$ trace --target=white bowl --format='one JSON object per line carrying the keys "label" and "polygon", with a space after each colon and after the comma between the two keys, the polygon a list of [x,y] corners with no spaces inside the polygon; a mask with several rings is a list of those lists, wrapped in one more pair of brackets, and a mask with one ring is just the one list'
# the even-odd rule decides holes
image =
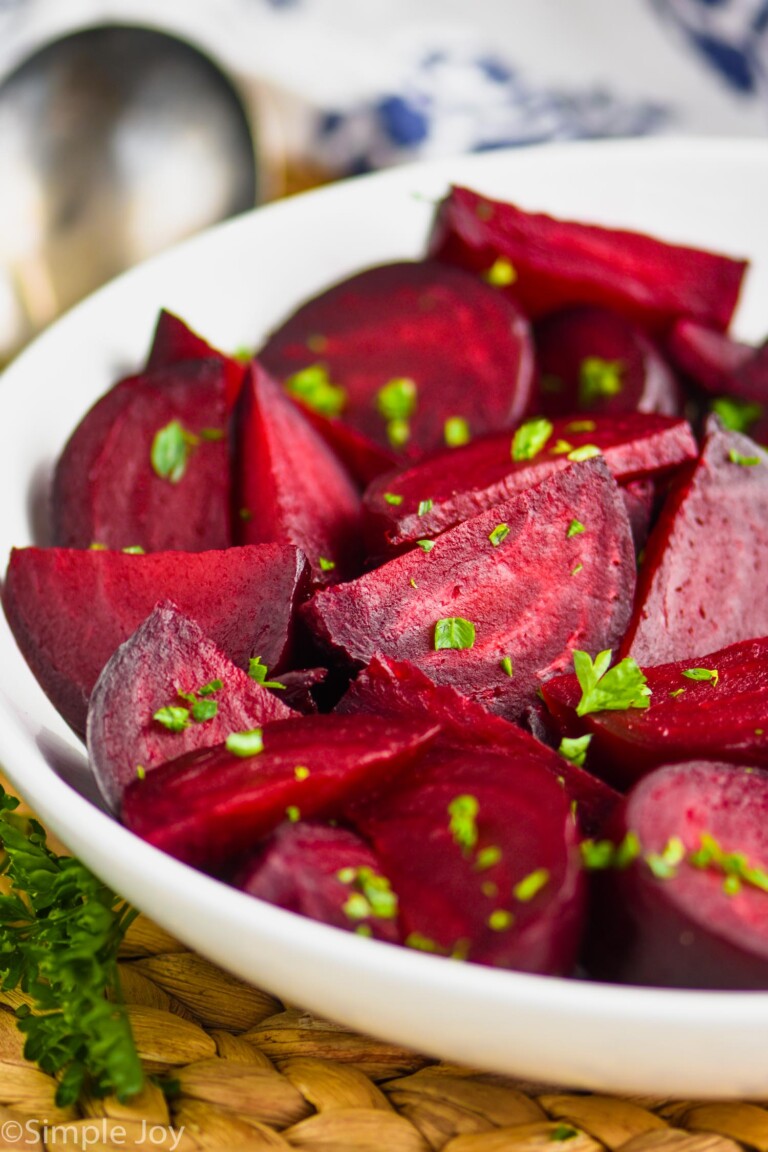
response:
{"label": "white bowl", "polygon": [[[592,1089],[695,1097],[759,1096],[768,1086],[768,993],[717,993],[628,988],[505,972],[450,961],[356,937],[263,904],[188,868],[135,838],[92,803],[83,749],[43,697],[3,621],[0,625],[0,759],[14,784],[52,830],[103,879],[191,946],[227,969],[319,1014],[434,1055],[501,1072]],[[755,262],[739,316],[739,331],[760,337],[768,294],[768,144],[670,141],[582,144],[457,159],[351,181],[263,209],[216,229],[127,274],[64,317],[9,368],[2,379],[0,555],[32,541],[32,524],[42,504],[52,461],[84,411],[118,375],[142,363],[158,308],[171,308],[225,350],[257,343],[298,301],[343,275],[376,262],[421,254],[434,200],[455,180],[528,206],[588,220],[646,229],[666,238],[751,256]]]}

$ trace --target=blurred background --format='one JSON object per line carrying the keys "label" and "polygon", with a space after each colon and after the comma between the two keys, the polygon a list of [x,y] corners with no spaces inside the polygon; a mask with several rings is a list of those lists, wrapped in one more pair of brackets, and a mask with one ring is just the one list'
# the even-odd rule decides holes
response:
{"label": "blurred background", "polygon": [[337,178],[407,161],[506,146],[543,145],[549,141],[662,133],[760,136],[768,126],[768,0],[70,0],[0,0],[0,364],[76,300],[129,266],[212,223],[274,198]]}

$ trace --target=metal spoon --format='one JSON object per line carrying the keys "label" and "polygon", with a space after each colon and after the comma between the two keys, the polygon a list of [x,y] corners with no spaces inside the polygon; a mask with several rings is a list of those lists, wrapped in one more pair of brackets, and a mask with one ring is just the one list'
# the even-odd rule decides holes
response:
{"label": "metal spoon", "polygon": [[124,269],[185,236],[253,205],[258,192],[253,126],[232,83],[207,57],[190,45],[164,33],[138,27],[118,26],[86,29],[49,44],[27,60],[0,85],[0,362],[75,301]]}

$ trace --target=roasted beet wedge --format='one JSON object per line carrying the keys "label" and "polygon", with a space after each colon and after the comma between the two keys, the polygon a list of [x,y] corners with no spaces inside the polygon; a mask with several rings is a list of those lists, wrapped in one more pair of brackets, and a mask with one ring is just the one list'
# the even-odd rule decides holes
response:
{"label": "roasted beet wedge", "polygon": [[[255,728],[267,721],[289,718],[292,711],[235,665],[203,632],[197,623],[168,602],[158,606],[109,660],[94,689],[88,714],[88,748],[92,767],[102,792],[113,808],[118,806],[126,786],[166,761],[191,751],[221,742],[232,733]],[[159,720],[154,715],[164,709]]]}
{"label": "roasted beet wedge", "polygon": [[96,403],[72,434],[56,467],[52,497],[53,544],[65,547],[87,548],[94,543],[116,548],[139,546],[146,551],[220,549],[231,545],[230,514],[230,476],[226,376],[220,360],[202,360],[181,364],[122,381]]}
{"label": "roasted beet wedge", "polygon": [[225,388],[228,407],[232,409],[238,397],[244,379],[245,365],[237,360],[222,353],[189,328],[178,316],[166,310],[160,310],[145,371],[151,372],[187,361],[213,358],[221,361],[225,376]]}
{"label": "roasted beet wedge", "polygon": [[[570,465],[572,452],[587,454],[592,446],[599,448],[611,473],[621,483],[662,474],[696,458],[697,446],[688,422],[654,415],[632,413],[614,416],[598,416],[585,420],[575,418],[554,420],[550,428],[541,421],[531,421],[518,432],[515,442],[509,433],[496,434],[451,451],[433,455],[406,469],[383,476],[369,487],[364,500],[369,544],[373,553],[395,548],[435,535],[506,500]],[[526,446],[522,439],[526,429],[542,430],[538,440]]]}
{"label": "roasted beet wedge", "polygon": [[253,365],[247,377],[237,417],[237,505],[239,512],[239,543],[289,542],[302,549],[309,560],[315,583],[324,584],[355,576],[361,569],[361,502],[356,486],[335,455],[298,409],[258,364]]}
{"label": "roasted beet wedge", "polygon": [[608,648],[622,636],[629,616],[635,580],[634,552],[626,513],[618,488],[600,458],[577,464],[537,486],[443,534],[428,553],[418,548],[349,583],[318,592],[304,609],[307,621],[324,645],[342,652],[350,663],[366,664],[375,653],[411,661],[437,682],[449,684],[491,710],[514,720],[535,699],[540,678],[567,669],[574,647]]}
{"label": "roasted beet wedge", "polygon": [[592,304],[610,308],[630,318],[649,332],[664,332],[679,316],[691,317],[720,330],[726,330],[734,311],[747,262],[705,251],[669,244],[639,233],[559,220],[543,214],[527,213],[510,204],[494,201],[462,187],[454,187],[439,208],[429,249],[433,257],[498,280],[500,274],[508,285],[505,289],[533,319],[567,305]]}
{"label": "roasted beet wedge", "polygon": [[290,661],[296,607],[308,584],[305,557],[291,546],[266,545],[201,553],[157,553],[144,556],[105,551],[24,548],[12,552],[3,592],[3,608],[20,650],[50,700],[76,732],[84,734],[88,698],[100,672],[119,644],[127,639],[152,610],[158,599],[170,598],[194,619],[235,664],[247,669],[250,656],[259,656],[271,672],[280,672]]}
{"label": "roasted beet wedge", "polygon": [[760,593],[768,578],[768,454],[742,434],[724,430],[712,418],[698,464],[690,477],[669,496],[647,545],[645,559],[640,572],[637,600],[632,622],[623,643],[623,653],[632,655],[642,667],[693,658],[743,640],[768,635],[768,599]]}
{"label": "roasted beet wedge", "polygon": [[515,305],[494,289],[462,271],[427,262],[402,262],[368,270],[339,284],[303,306],[270,339],[259,357],[266,368],[295,394],[313,404],[313,393],[302,386],[304,369],[324,370],[336,391],[343,421],[382,449],[413,457],[432,449],[515,424],[529,407],[533,375],[532,346],[527,322]]}
{"label": "roasted beet wedge", "polygon": [[618,815],[613,837],[618,843],[631,830],[641,852],[628,867],[597,873],[587,959],[591,973],[620,982],[692,988],[768,989],[768,772],[722,763],[696,761],[659,769],[636,784]]}
{"label": "roasted beet wedge", "polygon": [[487,964],[533,972],[561,974],[571,972],[581,934],[583,893],[575,829],[563,787],[534,759],[476,748],[469,757],[466,749],[439,747],[428,751],[422,761],[373,802],[359,802],[348,807],[348,817],[370,842],[397,899],[406,944]]}
{"label": "roasted beet wedge", "polygon": [[715,395],[733,394],[734,380],[738,373],[754,355],[755,349],[748,345],[737,341],[722,332],[688,319],[683,319],[676,322],[670,333],[666,344],[667,350],[673,362],[687,377],[706,391]]}
{"label": "roasted beet wedge", "polygon": [[630,482],[620,488],[629,520],[636,551],[638,555],[646,545],[652,524],[656,502],[656,488],[653,480],[639,480]]}
{"label": "roasted beet wedge", "polygon": [[543,687],[545,702],[566,731],[590,731],[593,735],[586,760],[592,769],[625,787],[658,765],[704,757],[768,768],[768,639],[743,642],[700,658],[648,668],[647,680],[652,692],[649,708],[589,713],[579,720],[575,711],[582,694],[574,674],[551,679]]}
{"label": "roasted beet wedge", "polygon": [[349,830],[309,821],[281,825],[246,864],[237,880],[238,886],[251,895],[324,923],[393,943],[399,940],[396,894],[392,890],[373,851],[361,838]]}
{"label": "roasted beet wedge", "polygon": [[636,411],[675,415],[682,408],[682,394],[674,375],[652,343],[634,323],[608,308],[586,305],[562,309],[541,319],[533,329],[539,377],[539,411],[548,416],[566,416],[578,412],[613,414]]}
{"label": "roasted beet wedge", "polygon": [[532,762],[537,762],[564,786],[570,801],[574,802],[579,826],[585,834],[592,835],[601,830],[619,799],[618,793],[600,780],[539,742],[521,728],[493,714],[447,685],[436,685],[413,664],[375,656],[366,669],[360,673],[335,710],[346,715],[359,713],[434,721],[442,726],[437,745],[464,748],[488,748]]}
{"label": "roasted beet wedge", "polygon": [[258,842],[286,820],[336,816],[345,804],[392,779],[415,759],[438,730],[425,722],[384,720],[372,717],[311,716],[277,722],[263,728],[263,751],[251,755],[229,751],[224,744],[162,765],[142,780],[135,779],[124,794],[122,814],[126,824],[143,838],[181,860],[206,870],[217,871],[236,865],[252,853]]}

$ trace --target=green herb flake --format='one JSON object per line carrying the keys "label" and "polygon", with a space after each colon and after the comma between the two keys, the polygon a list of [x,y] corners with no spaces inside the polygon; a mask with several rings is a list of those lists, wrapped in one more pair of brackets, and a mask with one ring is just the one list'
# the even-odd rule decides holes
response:
{"label": "green herb flake", "polygon": [[549,451],[551,455],[566,455],[574,450],[573,445],[569,442],[562,439],[558,439],[553,447]]}
{"label": "green herb flake", "polygon": [[179,483],[185,473],[190,453],[199,441],[198,437],[186,430],[178,420],[173,420],[156,432],[152,442],[150,455],[151,465],[156,475],[174,484]]}
{"label": "green herb flake", "polygon": [[568,460],[575,462],[583,462],[601,455],[601,449],[593,444],[586,444],[573,449],[567,455]]}
{"label": "green herb flake", "polygon": [[433,549],[435,545],[435,541],[427,539],[420,539],[416,541],[419,548],[426,553],[428,553]]}
{"label": "green herb flake", "polygon": [[570,539],[575,536],[585,532],[585,525],[575,518],[571,520],[566,532],[566,537]]}
{"label": "green herb flake", "polygon": [[510,529],[507,523],[500,523],[492,530],[488,537],[489,541],[494,547],[498,547],[507,537],[510,533]]}
{"label": "green herb flake", "polygon": [[359,923],[355,929],[355,934],[362,937],[371,938],[373,934],[371,926],[366,923]]}
{"label": "green herb flake", "polygon": [[338,417],[346,407],[347,395],[345,388],[331,383],[327,369],[323,364],[315,364],[301,370],[286,380],[285,388],[288,393],[314,411],[328,417]]}
{"label": "green herb flake", "polygon": [[105,544],[97,542],[92,542],[89,546],[88,550],[95,551],[104,551],[108,550],[108,546]]}
{"label": "green herb flake", "polygon": [[190,713],[188,708],[177,706],[167,706],[159,709],[154,713],[152,719],[168,730],[177,733],[184,731],[190,724]]}
{"label": "green herb flake", "polygon": [[378,413],[387,421],[407,421],[416,411],[418,395],[417,384],[411,378],[394,378],[380,388],[376,395],[375,402]]}
{"label": "green herb flake", "polygon": [[285,685],[277,680],[267,680],[268,672],[268,667],[262,661],[260,657],[252,657],[249,661],[249,666],[248,673],[249,677],[267,689],[285,690]]}
{"label": "green herb flake", "polygon": [[470,442],[471,438],[470,426],[465,418],[458,416],[454,416],[446,419],[444,426],[444,438],[445,444],[449,447],[460,447]]}
{"label": "green herb flake", "polygon": [[291,805],[286,807],[285,812],[286,817],[290,823],[296,823],[300,821],[301,817],[300,809],[297,806]]}
{"label": "green herb flake", "polygon": [[517,279],[517,272],[513,264],[506,257],[498,257],[491,266],[483,274],[483,279],[489,284],[494,287],[507,287],[513,284]]}
{"label": "green herb flake", "polygon": [[408,442],[411,436],[411,429],[409,421],[403,418],[399,418],[388,421],[386,427],[386,432],[388,440],[391,446],[396,449],[404,447]]}
{"label": "green herb flake", "polygon": [[349,919],[358,920],[366,919],[370,913],[370,907],[365,897],[362,893],[355,892],[350,894],[343,906],[343,910],[345,914]]}
{"label": "green herb flake", "polygon": [[576,710],[579,717],[598,711],[607,710],[622,711],[631,708],[649,708],[651,692],[645,676],[633,658],[628,657],[610,669],[611,651],[607,650],[598,654],[593,662],[588,653],[577,650],[573,654],[575,672],[583,693]]}
{"label": "green herb flake", "polygon": [[761,462],[760,457],[756,456],[746,456],[742,454],[736,449],[732,448],[729,452],[728,457],[729,461],[740,466],[747,467],[758,466]]}
{"label": "green herb flake", "polygon": [[758,736],[762,736],[764,733],[764,729],[762,728],[755,728],[754,731],[754,735]]}
{"label": "green herb flake", "polygon": [[411,577],[409,581],[409,585],[414,589],[418,589],[418,585],[414,577]]}
{"label": "green herb flake", "polygon": [[550,1132],[550,1140],[554,1142],[565,1142],[575,1138],[579,1135],[578,1130],[567,1124],[559,1124]]}
{"label": "green herb flake", "polygon": [[433,509],[434,505],[433,499],[429,498],[419,502],[417,513],[421,517],[426,515]]}
{"label": "green herb flake", "polygon": [[501,861],[502,857],[502,852],[501,848],[495,845],[490,845],[483,848],[478,851],[475,859],[475,868],[479,871],[484,871],[493,867]]}
{"label": "green herb flake", "polygon": [[345,885],[355,885],[355,906],[360,912],[359,918],[395,919],[398,913],[398,897],[392,892],[389,880],[385,877],[376,873],[367,866],[342,868],[337,873],[337,878]]}
{"label": "green herb flake", "polygon": [[137,545],[131,545],[133,546],[128,546],[121,549],[123,554],[134,555],[145,555],[145,550],[141,546]]}
{"label": "green herb flake", "polygon": [[514,676],[514,671],[512,659],[508,656],[506,656],[501,659],[500,664],[501,669],[505,674],[507,676],[511,678]]}
{"label": "green herb flake", "polygon": [[206,442],[219,442],[225,439],[226,433],[225,429],[213,427],[207,427],[200,430],[200,439]]}
{"label": "green herb flake", "polygon": [[385,503],[391,506],[398,506],[402,505],[404,498],[402,495],[390,492],[384,492],[383,497]]}
{"label": "green herb flake", "polygon": [[550,421],[545,418],[537,418],[526,422],[517,429],[512,440],[511,455],[513,461],[521,461],[533,459],[545,446],[553,431],[553,426]]}
{"label": "green herb flake", "polygon": [[549,881],[550,876],[549,871],[545,868],[541,868],[532,872],[518,882],[513,888],[513,894],[516,899],[521,902],[529,902],[546,886]]}
{"label": "green herb flake", "polygon": [[333,571],[336,567],[336,562],[321,555],[318,559],[318,564],[322,572],[328,572]]}
{"label": "green herb flake", "polygon": [[725,877],[722,887],[725,894],[730,896],[735,895],[741,891],[742,887],[742,883],[740,879],[737,875],[730,875]]}
{"label": "green herb flake", "polygon": [[434,651],[445,649],[462,650],[473,648],[475,640],[475,627],[472,622],[460,617],[450,617],[439,619],[434,625]]}
{"label": "green herb flake", "polygon": [[247,758],[260,754],[264,748],[262,728],[254,729],[230,734],[225,741],[225,748],[236,757]]}
{"label": "green herb flake", "polygon": [[589,407],[603,399],[620,395],[623,389],[622,375],[624,370],[624,366],[621,361],[609,361],[596,357],[587,357],[582,361],[579,371],[579,403],[584,407]]}
{"label": "green herb flake", "polygon": [[589,871],[601,871],[613,867],[615,855],[615,844],[609,840],[602,840],[584,839],[580,845],[580,849],[583,867]]}
{"label": "green herb flake", "polygon": [[418,932],[411,932],[404,941],[406,947],[412,949],[432,953],[439,953],[441,950],[434,940]]}
{"label": "green herb flake", "polygon": [[136,779],[143,781],[146,777],[146,767],[140,764],[136,766],[135,773]]}
{"label": "green herb flake", "polygon": [[191,711],[191,718],[197,723],[203,723],[212,719],[218,714],[218,703],[211,698],[197,700],[192,704]]}
{"label": "green herb flake", "polygon": [[573,568],[571,572],[571,576],[578,575],[583,569],[584,565],[580,562]]}
{"label": "green herb flake", "polygon": [[577,420],[571,422],[565,426],[565,431],[571,433],[577,433],[592,432],[596,430],[597,426],[596,421],[589,419]]}
{"label": "green herb flake", "polygon": [[488,916],[487,925],[491,930],[500,932],[507,930],[513,926],[514,922],[514,916],[510,911],[503,909],[496,909]]}
{"label": "green herb flake", "polygon": [[638,835],[633,830],[629,830],[616,848],[614,862],[614,866],[619,869],[624,869],[630,866],[642,854],[642,848]]}
{"label": "green herb flake", "polygon": [[299,765],[294,768],[294,776],[297,781],[301,782],[307,779],[310,775],[310,769],[303,765]]}
{"label": "green herb flake", "polygon": [[725,429],[746,433],[763,414],[763,408],[761,404],[740,401],[730,397],[716,398],[712,403],[712,410],[719,418]]}
{"label": "green herb flake", "polygon": [[456,844],[465,852],[473,849],[477,845],[478,833],[476,820],[479,810],[479,804],[476,797],[467,794],[463,794],[455,797],[448,805],[449,823],[449,829]]}
{"label": "green herb flake", "polygon": [[693,681],[703,682],[707,682],[711,683],[713,687],[716,687],[719,680],[719,671],[715,669],[710,669],[697,667],[686,669],[681,673],[684,677]]}
{"label": "green herb flake", "polygon": [[215,679],[202,686],[197,690],[199,695],[203,697],[214,695],[223,689],[223,682],[219,679]]}
{"label": "green herb flake", "polygon": [[678,698],[686,692],[686,688],[684,686],[674,690],[670,690],[669,695],[672,698]]}
{"label": "green herb flake", "polygon": [[582,736],[573,738],[563,737],[560,743],[558,750],[561,755],[575,765],[580,767],[584,765],[586,758],[588,748],[592,738],[592,734],[587,734]]}

